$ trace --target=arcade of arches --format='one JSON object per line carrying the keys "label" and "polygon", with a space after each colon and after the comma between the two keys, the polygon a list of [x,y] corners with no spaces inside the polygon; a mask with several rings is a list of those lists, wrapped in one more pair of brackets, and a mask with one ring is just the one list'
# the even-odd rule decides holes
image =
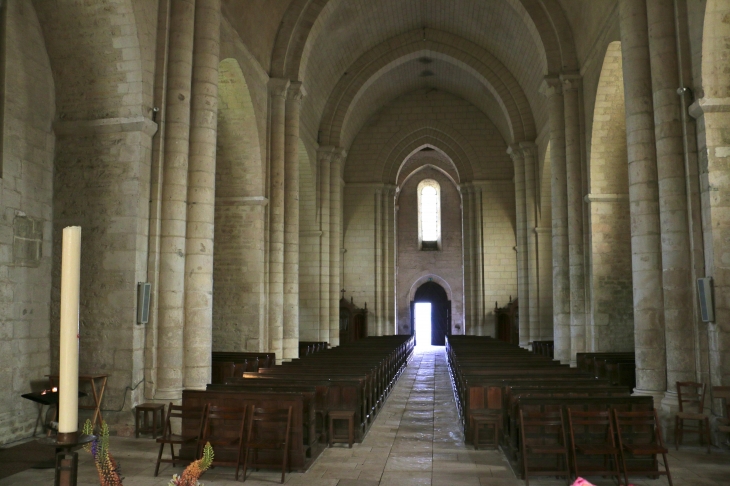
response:
{"label": "arcade of arches", "polygon": [[[184,388],[204,388],[210,377],[210,351],[271,351],[282,361],[298,357],[298,341],[338,341],[340,294],[368,310],[368,336],[411,332],[411,304],[425,295],[435,301],[445,334],[495,335],[494,307],[519,299],[519,346],[554,338],[556,359],[572,365],[583,351],[636,351],[637,394],[650,395],[665,413],[676,407],[675,381],[730,384],[730,0],[247,0],[2,0],[0,79],[0,444],[31,436],[38,410],[19,396],[57,367],[61,230],[68,225],[82,226],[81,369],[109,373],[103,415],[119,434],[129,433],[135,404],[178,400]],[[419,240],[419,183],[435,180],[440,200],[438,242]],[[713,278],[715,322],[701,322],[694,282],[701,277]],[[137,324],[137,282],[151,282],[150,322]]]}

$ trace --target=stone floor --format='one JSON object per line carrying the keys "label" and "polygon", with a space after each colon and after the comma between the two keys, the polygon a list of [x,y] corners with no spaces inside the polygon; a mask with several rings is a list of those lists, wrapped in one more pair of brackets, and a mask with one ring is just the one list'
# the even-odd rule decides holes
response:
{"label": "stone floor", "polygon": [[[343,445],[326,449],[307,473],[287,473],[287,485],[356,486],[394,485],[399,486],[421,485],[444,486],[521,486],[525,482],[516,478],[502,453],[494,451],[476,451],[464,445],[442,348],[429,348],[417,352],[363,442],[350,449]],[[730,485],[730,451],[715,448],[709,457],[700,447],[685,446],[678,452],[672,450],[669,459],[675,485]],[[123,470],[125,486],[166,486],[172,474],[182,470],[163,465],[159,478],[153,476],[157,448],[152,440],[112,437],[111,450]],[[0,486],[53,485],[52,470],[28,470],[0,481]],[[208,486],[227,486],[236,484],[232,468],[218,468],[205,473],[201,479]],[[90,486],[99,484],[88,454],[81,452],[79,485]],[[279,484],[280,475],[273,471],[260,471],[251,473],[245,483],[252,486]],[[633,485],[659,486],[667,484],[666,479],[656,480],[634,478]],[[531,483],[538,486],[566,484],[553,478],[541,478]],[[597,485],[615,484],[609,480],[588,478]]]}

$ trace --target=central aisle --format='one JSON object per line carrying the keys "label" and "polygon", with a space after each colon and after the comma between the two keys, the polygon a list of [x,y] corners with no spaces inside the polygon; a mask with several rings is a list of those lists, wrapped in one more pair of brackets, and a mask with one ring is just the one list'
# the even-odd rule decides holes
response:
{"label": "central aisle", "polygon": [[351,450],[345,444],[326,450],[306,474],[293,475],[287,484],[354,486],[395,485],[399,486],[422,485],[445,486],[504,486],[524,483],[515,479],[501,453],[494,451],[476,451],[464,445],[443,347],[433,347],[417,350],[362,444],[355,444]]}

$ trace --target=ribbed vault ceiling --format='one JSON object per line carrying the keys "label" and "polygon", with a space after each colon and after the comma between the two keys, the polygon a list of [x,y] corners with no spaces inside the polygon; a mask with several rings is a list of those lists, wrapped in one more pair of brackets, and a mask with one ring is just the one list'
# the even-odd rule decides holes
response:
{"label": "ribbed vault ceiling", "polygon": [[[330,0],[315,21],[305,45],[299,72],[308,92],[303,105],[304,128],[314,139],[328,99],[337,83],[359,57],[374,47],[405,32],[426,27],[425,34],[432,28],[456,35],[487,50],[512,74],[518,85],[509,89],[524,91],[537,125],[545,123],[544,101],[538,90],[547,71],[545,51],[532,21],[519,0],[490,1],[475,0]],[[342,145],[346,148],[370,115],[393,99],[410,90],[427,87],[449,91],[471,102],[489,116],[507,141],[507,124],[497,102],[481,80],[454,64],[440,60],[428,66],[433,76],[423,76],[424,67],[417,60],[398,65],[365,88],[349,111],[347,123],[343,125]],[[389,48],[397,50],[399,46],[395,43]]]}

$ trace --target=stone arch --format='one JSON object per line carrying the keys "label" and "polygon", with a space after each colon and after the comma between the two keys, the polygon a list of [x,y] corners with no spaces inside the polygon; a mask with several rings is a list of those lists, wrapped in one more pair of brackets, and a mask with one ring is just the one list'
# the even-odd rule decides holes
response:
{"label": "stone arch", "polygon": [[478,160],[476,153],[466,139],[456,130],[444,124],[431,120],[423,120],[403,130],[391,137],[378,155],[377,160],[383,162],[382,182],[394,184],[397,179],[399,169],[404,161],[427,145],[436,147],[451,159],[457,170],[461,182],[473,180],[472,161]]}
{"label": "stone arch", "polygon": [[586,331],[587,349],[594,352],[634,350],[633,294],[631,240],[631,222],[628,195],[628,167],[621,43],[614,40],[607,47],[597,88],[589,161],[589,179],[590,193],[587,197],[589,215],[588,220],[589,252],[590,320]]}
{"label": "stone arch", "polygon": [[412,178],[417,176],[419,172],[428,169],[432,169],[437,171],[441,173],[448,178],[450,182],[457,186],[459,184],[458,180],[453,177],[453,175],[443,168],[436,165],[430,163],[426,163],[418,167],[406,175],[401,179],[399,174],[397,186],[402,186],[408,182]]}
{"label": "stone arch", "polygon": [[414,300],[417,289],[422,285],[428,282],[432,281],[440,285],[446,292],[447,296],[449,300],[453,300],[453,292],[451,287],[447,281],[438,275],[433,273],[429,273],[424,275],[423,275],[414,281],[409,290],[408,298],[409,302]]}
{"label": "stone arch", "polygon": [[264,177],[255,112],[246,81],[237,60],[228,58],[219,63],[219,102],[216,177],[213,312],[213,349],[217,351],[260,351],[263,344],[264,308],[261,303],[264,296],[264,209],[267,201],[264,197]]}
{"label": "stone arch", "polygon": [[534,139],[536,135],[535,122],[525,94],[517,81],[501,62],[484,49],[452,34],[436,30],[429,29],[427,41],[423,41],[423,31],[418,29],[387,40],[364,54],[347,69],[347,75],[342,77],[335,87],[325,106],[320,127],[323,143],[329,145],[341,145],[342,134],[351,112],[359,99],[371,84],[388,72],[407,62],[425,55],[436,58],[440,58],[469,72],[482,82],[498,102],[509,125],[512,141]]}
{"label": "stone arch", "polygon": [[152,107],[145,105],[145,86],[135,10],[131,0],[101,0],[97,2],[53,2],[37,1],[33,2],[43,29],[46,46],[53,70],[56,87],[57,117],[63,121],[90,120],[141,116],[150,116]]}
{"label": "stone arch", "polygon": [[[578,69],[577,58],[571,28],[560,5],[557,0],[508,0],[512,8],[519,13],[524,13],[523,17],[531,23],[531,33],[535,32],[543,48],[548,73],[555,74],[564,71],[573,71]],[[272,52],[271,73],[273,77],[283,77],[293,80],[299,80],[301,76],[300,69],[302,57],[311,30],[320,15],[331,0],[294,0],[290,5],[282,20]]]}

